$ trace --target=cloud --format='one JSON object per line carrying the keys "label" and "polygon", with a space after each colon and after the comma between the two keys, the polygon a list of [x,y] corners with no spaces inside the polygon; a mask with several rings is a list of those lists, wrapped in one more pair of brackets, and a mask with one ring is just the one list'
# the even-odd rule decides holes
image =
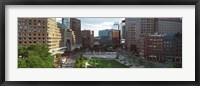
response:
{"label": "cloud", "polygon": [[[93,30],[94,32],[94,36],[98,36],[98,34],[99,30],[110,29],[111,29],[114,23],[117,22],[122,22],[120,21],[125,19],[123,18],[99,18],[101,17],[97,18],[91,18],[87,17],[89,18],[76,18],[80,20],[81,20],[81,30]],[[61,20],[61,18],[57,18],[57,22],[60,22]]]}
{"label": "cloud", "polygon": [[84,23],[80,25],[82,26],[81,29],[84,30],[93,30],[94,32],[94,36],[98,36],[98,34],[99,30],[110,29],[111,29],[111,28],[114,23],[115,22],[101,22],[103,23],[95,24],[85,23],[84,25]]}

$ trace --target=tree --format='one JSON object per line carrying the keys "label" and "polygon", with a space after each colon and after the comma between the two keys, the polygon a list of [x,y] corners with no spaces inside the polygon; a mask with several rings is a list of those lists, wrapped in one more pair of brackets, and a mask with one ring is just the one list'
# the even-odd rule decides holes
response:
{"label": "tree", "polygon": [[47,46],[43,45],[35,44],[37,45],[24,46],[20,46],[18,49],[19,52],[17,53],[20,55],[18,59],[18,67],[21,68],[52,68],[54,63],[54,59],[49,52],[49,48]]}
{"label": "tree", "polygon": [[24,58],[18,58],[18,67],[21,68],[26,68],[26,60],[25,62]]}
{"label": "tree", "polygon": [[51,52],[50,54],[49,49],[46,45],[41,45],[38,44],[34,45],[28,46],[28,54],[29,56],[32,55],[40,57],[45,60],[46,59],[48,59],[46,58],[51,56]]}
{"label": "tree", "polygon": [[86,64],[87,60],[87,58],[85,57],[80,57],[82,56],[76,58],[76,63],[75,64],[76,68],[84,68]]}
{"label": "tree", "polygon": [[18,48],[18,57],[26,58],[28,55],[28,53],[27,48],[29,47],[25,46],[22,46]]}

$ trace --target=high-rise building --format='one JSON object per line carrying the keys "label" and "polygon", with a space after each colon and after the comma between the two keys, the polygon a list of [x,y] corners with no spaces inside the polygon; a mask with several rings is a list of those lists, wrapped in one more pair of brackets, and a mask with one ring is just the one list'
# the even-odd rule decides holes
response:
{"label": "high-rise building", "polygon": [[76,46],[80,48],[82,46],[82,42],[81,29],[81,21],[78,19],[74,18],[70,18],[70,27],[72,30],[73,32],[74,30],[75,35],[75,39],[76,43],[75,41],[76,45]]}
{"label": "high-rise building", "polygon": [[61,47],[65,49],[65,52],[67,50],[71,50],[67,48],[71,48],[71,46],[67,46],[67,30],[71,28],[67,27],[69,26],[68,23],[68,19],[67,18],[63,18],[62,21],[62,23],[60,23],[58,22],[57,24],[60,29],[61,33]]}
{"label": "high-rise building", "polygon": [[182,19],[180,18],[156,18],[155,21],[155,30],[156,32],[163,33],[169,35],[173,35],[178,32],[181,33],[182,33]]}
{"label": "high-rise building", "polygon": [[107,29],[105,30],[100,30],[99,33],[99,43],[102,44],[111,44],[112,42],[112,30]]}
{"label": "high-rise building", "polygon": [[125,43],[126,31],[125,32],[126,29],[125,20],[122,20],[121,25],[120,25],[121,27],[120,31],[121,29],[120,33],[121,43]]}
{"label": "high-rise building", "polygon": [[142,50],[144,45],[143,41],[143,37],[149,34],[154,33],[155,30],[154,25],[154,18],[125,18],[126,34],[126,36],[125,43],[128,50],[132,50],[140,52],[144,51]]}
{"label": "high-rise building", "polygon": [[125,22],[126,28],[126,32],[125,39],[126,37],[125,42],[125,43],[127,50],[133,50],[133,48],[136,48],[136,31],[137,23],[137,19],[129,18],[125,18],[125,20],[126,24]]}
{"label": "high-rise building", "polygon": [[114,22],[114,25],[113,23],[112,29],[117,30],[119,30],[120,26],[118,22]]}
{"label": "high-rise building", "polygon": [[136,38],[137,46],[136,44],[137,48],[137,51],[140,56],[143,56],[144,52],[143,47],[144,49],[144,42],[143,38],[147,35],[151,34],[155,32],[155,27],[154,18],[140,18],[138,22],[139,26],[137,26],[136,33]]}
{"label": "high-rise building", "polygon": [[66,41],[67,51],[72,51],[76,48],[75,46],[75,42],[74,39],[75,41],[75,36],[74,31],[70,30],[72,29],[67,29],[66,34]]}
{"label": "high-rise building", "polygon": [[74,34],[75,38],[74,36],[75,40],[71,40],[73,41],[71,42],[75,44],[71,44],[76,48],[80,48],[82,46],[82,42],[81,29],[81,21],[79,19],[73,18],[62,18],[62,23],[66,29],[71,29]]}
{"label": "high-rise building", "polygon": [[163,62],[172,62],[181,63],[182,57],[182,34],[178,33],[175,34],[177,35],[168,35],[161,33],[162,34],[154,33],[156,34],[152,34],[144,37],[144,58],[149,59],[147,60],[151,60]]}
{"label": "high-rise building", "polygon": [[68,29],[72,28],[70,26],[70,18],[62,18],[62,23],[64,27],[64,28]]}
{"label": "high-rise building", "polygon": [[66,37],[65,39],[66,35],[65,28],[63,24],[58,22],[57,21],[57,25],[59,29],[60,27],[61,37],[60,47],[66,47],[66,39],[65,41]]}
{"label": "high-rise building", "polygon": [[82,46],[91,47],[94,45],[94,31],[88,30],[82,30]]}
{"label": "high-rise building", "polygon": [[112,44],[115,45],[119,45],[120,43],[120,30],[112,30]]}
{"label": "high-rise building", "polygon": [[166,35],[160,34],[153,34],[146,36],[144,39],[144,58],[148,60],[163,61],[164,59],[164,55],[165,57],[164,52],[165,54],[164,50],[164,46],[163,48],[164,44],[164,36]]}
{"label": "high-rise building", "polygon": [[182,63],[182,33],[177,33],[174,35],[174,39],[175,53],[174,51],[175,55],[174,53],[175,57],[174,62],[178,63],[178,61],[181,65]]}
{"label": "high-rise building", "polygon": [[56,18],[18,18],[18,45],[21,46],[27,46],[35,44],[41,44],[48,45],[49,49],[50,47],[50,52],[55,53],[59,52],[58,51],[57,47],[58,48],[60,47],[61,37],[60,29],[57,26]]}
{"label": "high-rise building", "polygon": [[99,37],[94,37],[94,45],[99,45]]}
{"label": "high-rise building", "polygon": [[119,45],[120,43],[120,30],[108,29],[104,30],[100,30],[99,33],[99,40],[100,44],[106,44]]}

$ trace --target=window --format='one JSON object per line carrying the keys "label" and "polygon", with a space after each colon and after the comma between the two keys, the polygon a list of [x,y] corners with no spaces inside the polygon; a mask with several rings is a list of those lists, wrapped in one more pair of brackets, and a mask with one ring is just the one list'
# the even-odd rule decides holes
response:
{"label": "window", "polygon": [[32,27],[33,26],[28,26],[28,29],[31,29]]}
{"label": "window", "polygon": [[22,27],[23,26],[19,26],[20,30]]}
{"label": "window", "polygon": [[18,35],[19,36],[21,36],[20,32]]}
{"label": "window", "polygon": [[36,30],[33,31],[36,32]]}
{"label": "window", "polygon": [[26,27],[28,26],[24,26],[24,29],[28,28]]}
{"label": "window", "polygon": [[31,34],[28,35],[31,36]]}
{"label": "window", "polygon": [[18,21],[22,21],[22,19],[20,18],[18,18]]}

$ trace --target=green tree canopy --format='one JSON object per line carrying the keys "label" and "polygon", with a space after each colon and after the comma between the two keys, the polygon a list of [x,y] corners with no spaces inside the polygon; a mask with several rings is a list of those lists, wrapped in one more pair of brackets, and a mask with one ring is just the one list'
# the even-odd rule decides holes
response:
{"label": "green tree canopy", "polygon": [[43,45],[35,44],[37,45],[24,46],[20,46],[18,49],[18,67],[21,68],[49,68],[53,67],[54,59],[51,55],[50,51],[49,53],[49,48],[47,46]]}

